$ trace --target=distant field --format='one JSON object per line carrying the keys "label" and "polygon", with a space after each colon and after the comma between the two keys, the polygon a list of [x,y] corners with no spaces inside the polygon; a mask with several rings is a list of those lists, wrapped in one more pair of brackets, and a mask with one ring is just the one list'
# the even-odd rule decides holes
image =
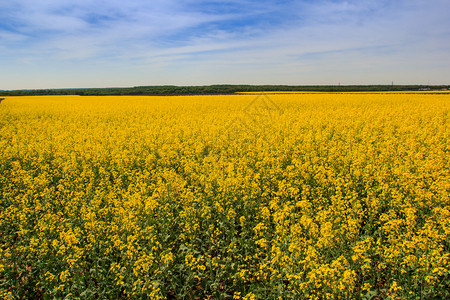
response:
{"label": "distant field", "polygon": [[448,94],[287,94],[265,94],[206,96],[62,96],[6,97],[0,106],[0,297],[39,299],[61,298],[241,299],[450,299],[450,98]]}
{"label": "distant field", "polygon": [[337,91],[333,92],[311,91],[268,91],[246,92],[236,92],[236,94],[257,94],[255,95],[264,94],[318,94],[322,93],[323,94],[393,94],[391,95],[400,94],[450,94],[450,90],[432,90],[422,91],[418,90],[414,91],[410,91],[406,90],[404,91],[398,90],[400,91],[355,91],[349,92]]}

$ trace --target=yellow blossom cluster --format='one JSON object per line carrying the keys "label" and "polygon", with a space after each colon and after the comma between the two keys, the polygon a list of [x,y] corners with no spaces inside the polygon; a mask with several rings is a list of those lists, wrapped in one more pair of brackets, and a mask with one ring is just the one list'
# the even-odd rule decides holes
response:
{"label": "yellow blossom cluster", "polygon": [[102,97],[58,96],[8,97],[0,104],[0,296],[5,299],[97,298],[205,299],[450,299],[450,94],[377,94],[363,93],[341,94],[307,93],[291,94],[275,93],[257,95],[248,94],[220,96],[106,96]]}

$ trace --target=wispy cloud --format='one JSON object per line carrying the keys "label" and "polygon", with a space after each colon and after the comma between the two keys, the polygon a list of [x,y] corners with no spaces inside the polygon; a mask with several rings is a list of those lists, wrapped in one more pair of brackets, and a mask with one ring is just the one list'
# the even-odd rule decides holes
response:
{"label": "wispy cloud", "polygon": [[[400,83],[419,83],[430,80],[436,83],[444,83],[450,79],[450,61],[447,57],[450,49],[450,21],[447,14],[450,8],[450,2],[442,0],[421,1],[417,0],[384,1],[366,0],[271,1],[231,0],[227,1],[161,0],[152,1],[136,0],[80,0],[75,2],[66,0],[12,0],[0,2],[0,65],[8,71],[0,73],[0,89],[14,88],[165,84],[250,83],[324,84],[340,81],[350,83],[383,83],[393,80]],[[89,76],[83,74],[88,69]],[[41,79],[35,79],[38,73]]]}

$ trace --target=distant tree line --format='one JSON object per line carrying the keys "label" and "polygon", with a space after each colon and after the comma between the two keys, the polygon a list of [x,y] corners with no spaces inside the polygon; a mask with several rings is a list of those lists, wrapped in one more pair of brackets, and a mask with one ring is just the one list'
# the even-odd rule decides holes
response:
{"label": "distant tree line", "polygon": [[409,85],[347,85],[343,86],[319,85],[303,86],[281,85],[220,85],[198,86],[174,86],[168,85],[166,86],[141,86],[125,88],[98,88],[76,89],[48,89],[22,90],[0,91],[0,96],[20,96],[43,95],[107,95],[203,95],[226,94],[232,94],[240,92],[261,92],[282,91],[325,92],[362,92],[405,91],[436,90],[449,89],[450,87],[445,85],[437,86]]}

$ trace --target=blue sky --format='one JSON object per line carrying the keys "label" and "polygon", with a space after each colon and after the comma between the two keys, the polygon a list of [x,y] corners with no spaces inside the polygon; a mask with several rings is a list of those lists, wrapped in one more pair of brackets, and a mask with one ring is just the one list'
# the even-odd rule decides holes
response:
{"label": "blue sky", "polygon": [[0,89],[64,88],[129,86],[170,84],[177,85],[240,84],[392,84],[450,84],[450,1],[446,0],[348,0],[258,1],[246,0],[240,1],[146,0],[0,0]]}

